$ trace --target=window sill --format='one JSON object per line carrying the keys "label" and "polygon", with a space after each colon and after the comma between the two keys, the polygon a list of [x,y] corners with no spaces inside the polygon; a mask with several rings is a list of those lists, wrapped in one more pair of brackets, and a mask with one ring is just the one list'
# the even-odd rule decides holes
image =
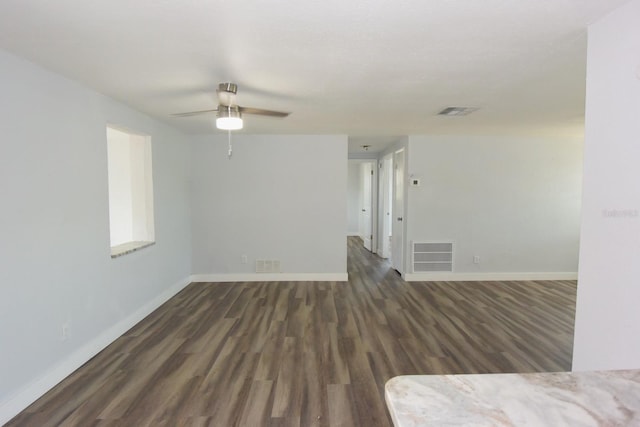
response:
{"label": "window sill", "polygon": [[144,248],[155,244],[155,242],[145,241],[134,241],[132,242],[128,242],[118,245],[111,247],[111,258],[116,258],[139,250]]}

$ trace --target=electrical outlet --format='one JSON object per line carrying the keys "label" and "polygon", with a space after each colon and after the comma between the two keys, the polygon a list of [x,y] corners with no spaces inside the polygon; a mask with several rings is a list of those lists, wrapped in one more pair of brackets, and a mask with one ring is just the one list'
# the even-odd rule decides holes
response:
{"label": "electrical outlet", "polygon": [[70,333],[70,326],[69,322],[66,322],[62,324],[61,333],[61,337],[62,341],[66,341],[69,337]]}
{"label": "electrical outlet", "polygon": [[476,255],[473,258],[473,263],[476,264],[480,264],[480,256]]}
{"label": "electrical outlet", "polygon": [[247,255],[242,255],[241,258],[241,262],[242,264],[246,264],[248,263],[248,259]]}

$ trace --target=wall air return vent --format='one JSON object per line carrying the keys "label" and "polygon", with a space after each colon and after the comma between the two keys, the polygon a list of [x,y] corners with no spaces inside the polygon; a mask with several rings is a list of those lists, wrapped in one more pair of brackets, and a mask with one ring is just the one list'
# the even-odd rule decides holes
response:
{"label": "wall air return vent", "polygon": [[256,273],[280,273],[280,260],[270,260],[260,259],[256,261],[256,268],[255,266]]}
{"label": "wall air return vent", "polygon": [[413,242],[412,264],[414,273],[429,272],[453,272],[453,242]]}

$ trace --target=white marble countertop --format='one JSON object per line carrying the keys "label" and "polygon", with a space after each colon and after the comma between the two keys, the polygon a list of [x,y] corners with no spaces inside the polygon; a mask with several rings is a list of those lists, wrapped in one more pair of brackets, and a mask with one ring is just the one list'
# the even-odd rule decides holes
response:
{"label": "white marble countertop", "polygon": [[610,371],[563,373],[457,375],[427,375],[401,376],[390,379],[385,385],[385,398],[394,423],[396,427],[433,426],[640,426],[640,370]]}

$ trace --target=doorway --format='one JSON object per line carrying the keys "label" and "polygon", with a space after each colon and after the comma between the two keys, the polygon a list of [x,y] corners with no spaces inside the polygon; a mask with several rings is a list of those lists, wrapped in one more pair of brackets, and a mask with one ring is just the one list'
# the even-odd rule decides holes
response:
{"label": "doorway", "polygon": [[401,148],[374,159],[349,159],[347,216],[348,228],[347,235],[355,237],[366,250],[376,254],[382,258],[391,260],[390,265],[402,275],[404,271],[404,227],[403,214],[405,195],[405,158],[406,148]]}

